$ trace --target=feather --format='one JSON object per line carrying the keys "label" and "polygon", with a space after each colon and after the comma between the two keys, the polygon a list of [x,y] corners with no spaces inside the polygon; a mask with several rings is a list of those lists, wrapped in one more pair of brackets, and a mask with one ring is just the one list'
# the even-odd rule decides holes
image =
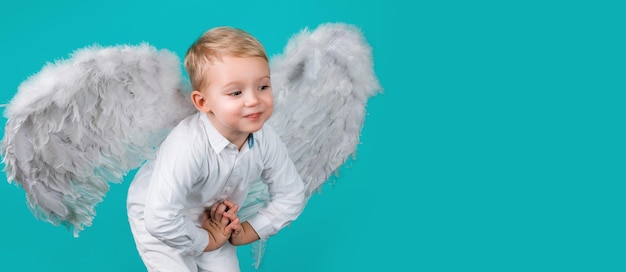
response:
{"label": "feather", "polygon": [[[315,191],[319,191],[321,187],[356,151],[365,116],[365,108],[369,98],[382,90],[373,69],[372,52],[363,35],[355,26],[339,23],[330,23],[321,25],[313,31],[305,30],[290,39],[282,55],[272,57],[270,61],[275,102],[274,114],[268,121],[275,129],[285,144],[290,156],[306,185],[306,195],[307,201]],[[268,192],[257,188],[248,195],[249,204],[242,207],[240,214],[253,214],[269,200]],[[255,267],[259,267],[265,248],[265,240],[251,248]]]}
{"label": "feather", "polygon": [[315,31],[304,30],[289,40],[283,55],[272,57],[272,81],[276,94],[275,113],[269,121],[274,126],[289,150],[290,155],[307,186],[306,193],[308,198],[315,191],[355,153],[365,116],[365,107],[369,98],[382,90],[374,73],[371,49],[358,29],[354,26],[340,23],[321,24]]}
{"label": "feather", "polygon": [[30,209],[37,217],[57,225],[62,224],[72,228],[75,236],[87,226],[91,225],[95,212],[95,206],[102,201],[109,189],[109,183],[119,183],[127,172],[138,167],[147,159],[155,155],[156,148],[164,138],[167,132],[180,120],[193,112],[193,107],[181,94],[181,89],[186,87],[181,79],[180,62],[176,55],[164,50],[159,51],[145,43],[139,46],[88,47],[75,51],[69,59],[46,64],[43,69],[23,82],[4,112],[7,121],[1,147],[5,169],[10,182],[16,182],[25,190]]}
{"label": "feather", "polygon": [[[241,221],[242,222],[246,221],[254,215],[270,201],[270,197],[267,184],[265,184],[261,179],[257,179],[251,183],[246,199],[242,205],[238,214]],[[253,265],[257,270],[260,265],[263,255],[265,251],[266,241],[258,240],[251,244],[252,258],[254,261]]]}
{"label": "feather", "polygon": [[[129,171],[138,167],[146,160],[155,156],[156,149],[172,127],[195,110],[186,98],[190,91],[190,83],[181,79],[180,62],[175,54],[143,44],[138,46],[88,47],[75,51],[69,59],[47,64],[38,72],[20,85],[17,93],[7,106],[4,113],[7,120],[4,137],[0,145],[2,158],[9,181],[17,184],[25,190],[29,207],[35,216],[56,225],[65,225],[74,230],[74,236],[91,224],[96,213],[95,206],[102,201],[109,189],[109,183],[119,183]],[[283,54],[271,58],[270,62],[275,100],[275,110],[268,122],[274,127],[287,147],[289,154],[305,183],[307,201],[351,157],[355,154],[364,120],[367,100],[382,89],[373,70],[372,51],[358,28],[342,23],[321,24],[314,32],[305,29],[288,41]],[[242,221],[248,219],[270,201],[267,185],[260,179],[253,182],[239,214]],[[268,241],[257,241],[252,247],[255,269],[259,266]]]}
{"label": "feather", "polygon": [[252,253],[253,255],[253,259],[256,261],[252,264],[254,265],[255,269],[258,269],[261,263],[262,258],[265,252],[267,240],[259,240],[254,242],[251,246]]}

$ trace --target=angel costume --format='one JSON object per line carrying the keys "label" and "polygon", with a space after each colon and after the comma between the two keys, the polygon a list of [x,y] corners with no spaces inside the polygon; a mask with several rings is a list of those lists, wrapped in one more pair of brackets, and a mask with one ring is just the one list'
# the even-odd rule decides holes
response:
{"label": "angel costume", "polygon": [[240,271],[235,247],[229,243],[213,251],[203,252],[209,241],[206,231],[199,227],[201,214],[218,200],[229,199],[241,206],[246,198],[250,184],[260,177],[268,186],[271,201],[255,215],[247,220],[262,240],[276,233],[299,215],[304,205],[304,185],[284,146],[279,137],[268,124],[250,135],[240,151],[217,131],[204,113],[197,113],[181,121],[172,131],[160,146],[157,158],[144,164],[135,176],[128,193],[128,214],[131,227],[139,252],[150,271]]}
{"label": "angel costume", "polygon": [[[75,236],[92,224],[96,205],[101,202],[109,189],[109,183],[121,183],[129,172],[143,165],[147,168],[169,132],[182,120],[202,122],[192,115],[197,111],[188,99],[190,88],[188,81],[182,78],[181,63],[176,55],[166,50],[158,50],[146,44],[135,46],[89,47],[76,50],[70,59],[47,64],[43,69],[23,82],[3,113],[7,119],[1,147],[7,178],[24,189],[29,207],[36,217],[56,225],[64,225],[73,230]],[[271,57],[270,66],[275,111],[267,122],[286,146],[286,150],[302,180],[304,204],[356,151],[365,115],[365,107],[369,98],[382,90],[373,70],[371,49],[358,28],[344,23],[321,24],[313,31],[305,29],[289,40],[282,55]],[[234,185],[201,193],[190,203],[206,205],[203,194],[218,194],[235,189],[238,204],[245,197],[238,214],[242,221],[249,220],[257,221],[263,239],[299,214],[300,207],[296,205],[287,217],[278,219],[270,225],[267,219],[272,207],[268,205],[271,197],[283,194],[267,187],[268,180],[241,178],[242,183],[250,182],[248,191]],[[249,138],[248,155],[274,148],[283,157],[284,152],[270,135],[271,129],[264,129]],[[137,186],[144,186],[140,176],[147,173],[141,169],[136,176],[138,182],[129,189],[129,214],[131,218],[139,213],[133,207],[142,201],[134,201]],[[176,244],[180,252],[197,253],[200,244],[189,244],[190,240],[174,238],[172,244]],[[257,269],[263,255],[265,242],[262,238],[252,245],[253,257]],[[254,165],[257,160],[240,153],[233,161]],[[292,168],[281,174],[289,181],[294,174]],[[287,186],[298,192],[302,189],[292,181]],[[193,215],[194,209],[189,209],[183,216]],[[210,139],[211,148],[221,148]],[[254,168],[245,171],[258,172],[262,169]]]}

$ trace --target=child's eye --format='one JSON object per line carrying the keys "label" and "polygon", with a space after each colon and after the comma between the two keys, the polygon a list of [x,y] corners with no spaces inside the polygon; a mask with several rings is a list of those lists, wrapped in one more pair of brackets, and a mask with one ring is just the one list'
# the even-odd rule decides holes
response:
{"label": "child's eye", "polygon": [[260,87],[259,86],[259,90],[265,90],[271,87],[268,85],[264,85]]}
{"label": "child's eye", "polygon": [[231,96],[238,96],[242,94],[242,91],[234,91],[228,94]]}

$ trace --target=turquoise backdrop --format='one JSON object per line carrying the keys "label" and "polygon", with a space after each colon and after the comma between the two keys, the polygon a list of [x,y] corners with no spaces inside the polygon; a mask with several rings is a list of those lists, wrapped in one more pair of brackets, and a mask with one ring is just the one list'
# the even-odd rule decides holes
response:
{"label": "turquoise backdrop", "polygon": [[[373,49],[375,69],[385,92],[371,99],[356,159],[343,167],[335,183],[314,196],[299,219],[270,240],[260,270],[253,269],[248,246],[238,251],[243,271],[626,271],[626,57],[626,7],[619,1],[406,1],[395,0],[215,1],[124,1],[33,0],[0,2],[0,104],[8,103],[21,83],[48,62],[67,57],[73,50],[94,44],[107,45],[150,43],[183,56],[190,43],[205,30],[218,25],[230,25],[246,29],[262,41],[271,55],[280,53],[289,38],[305,27],[312,28],[327,22],[346,22],[360,27]],[[0,236],[0,271],[145,271],[130,234],[124,203],[130,176],[121,184],[115,184],[98,208],[94,224],[75,238],[66,229],[35,219],[27,208],[24,191],[15,185],[0,181]]]}

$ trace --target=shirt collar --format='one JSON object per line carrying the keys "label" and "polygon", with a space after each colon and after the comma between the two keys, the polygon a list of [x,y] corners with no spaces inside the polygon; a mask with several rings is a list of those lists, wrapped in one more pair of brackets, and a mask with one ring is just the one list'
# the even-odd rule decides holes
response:
{"label": "shirt collar", "polygon": [[248,137],[247,142],[248,149],[252,149],[253,145],[254,147],[255,140],[254,142],[254,137],[253,133],[250,133]]}
{"label": "shirt collar", "polygon": [[219,154],[223,150],[230,144],[230,141],[220,134],[215,127],[214,127],[206,114],[201,112],[200,117],[204,125],[206,133],[208,137],[209,142],[214,151]]}

